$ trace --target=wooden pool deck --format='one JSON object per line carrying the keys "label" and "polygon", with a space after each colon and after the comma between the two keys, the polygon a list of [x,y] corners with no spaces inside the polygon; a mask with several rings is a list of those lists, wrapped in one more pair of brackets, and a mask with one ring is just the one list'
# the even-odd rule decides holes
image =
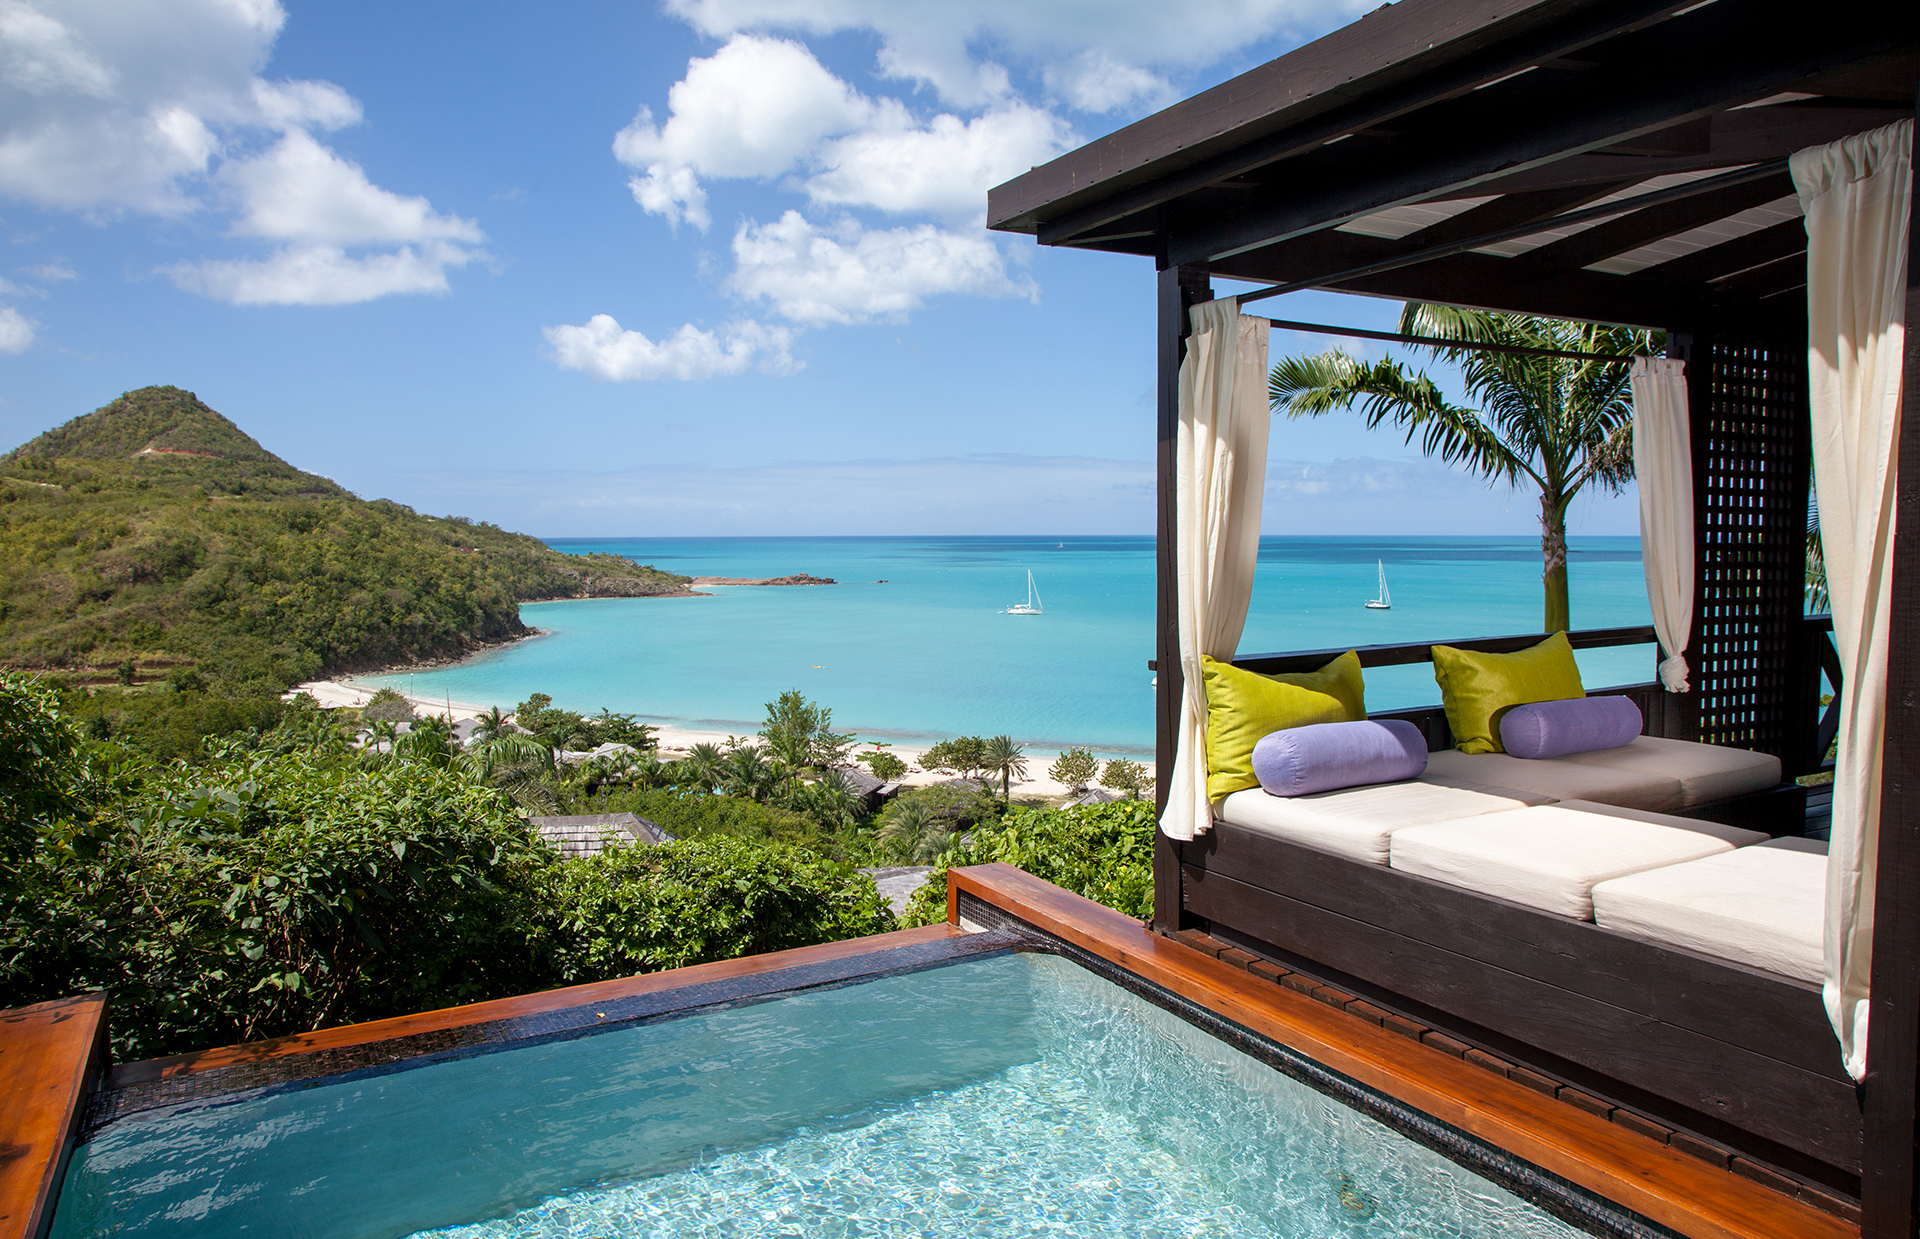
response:
{"label": "wooden pool deck", "polygon": [[54,1204],[87,1100],[106,1062],[106,995],[94,994],[43,1003],[0,1013],[0,1130],[0,1235],[8,1239],[42,1239],[51,1225]]}
{"label": "wooden pool deck", "polygon": [[1006,865],[996,864],[950,871],[949,920],[958,925],[963,892],[1366,1086],[1692,1239],[1843,1239],[1860,1235],[1858,1225],[1501,1076],[1344,1009],[1339,1009],[1149,929],[1142,923]]}

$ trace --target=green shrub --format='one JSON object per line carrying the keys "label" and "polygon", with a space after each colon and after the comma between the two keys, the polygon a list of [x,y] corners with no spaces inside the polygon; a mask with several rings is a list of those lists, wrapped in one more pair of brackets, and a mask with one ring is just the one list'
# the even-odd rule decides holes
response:
{"label": "green shrub", "polygon": [[0,671],[0,856],[17,856],[29,847],[37,825],[73,811],[80,779],[79,738],[53,690],[31,677]]}
{"label": "green shrub", "polygon": [[1153,895],[1154,805],[1143,801],[1122,801],[1057,809],[1017,809],[1007,815],[997,829],[975,829],[962,844],[941,855],[928,883],[915,893],[902,920],[907,925],[931,924],[946,917],[947,869],[996,862],[1003,862],[1141,920],[1151,916]]}
{"label": "green shrub", "polygon": [[284,1034],[520,992],[549,983],[538,889],[554,856],[495,793],[447,772],[399,762],[372,770],[295,755],[254,760],[209,773],[176,766],[87,836],[49,837],[0,912],[0,1008],[93,989],[111,990],[116,1056],[136,1058]]}
{"label": "green shrub", "polygon": [[204,761],[209,753],[209,741],[238,734],[272,731],[286,714],[286,706],[274,692],[239,692],[181,691],[158,685],[126,692],[69,693],[65,703],[73,719],[94,739],[112,739],[161,764],[175,760]]}
{"label": "green shrub", "polygon": [[607,850],[594,857],[565,863],[553,870],[550,904],[560,918],[559,974],[567,983],[583,982],[885,932],[894,928],[894,917],[869,876],[797,848],[713,837]]}
{"label": "green shrub", "polygon": [[836,861],[863,860],[857,837],[827,829],[805,814],[771,804],[728,795],[663,788],[616,788],[600,796],[576,798],[565,807],[568,813],[632,812],[680,838],[725,837],[755,842],[784,844],[799,847]]}

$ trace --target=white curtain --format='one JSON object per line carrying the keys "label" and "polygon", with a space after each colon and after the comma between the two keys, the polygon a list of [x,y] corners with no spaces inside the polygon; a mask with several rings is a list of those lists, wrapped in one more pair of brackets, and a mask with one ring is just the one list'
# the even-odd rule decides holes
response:
{"label": "white curtain", "polygon": [[1895,494],[1911,184],[1912,120],[1795,153],[1790,162],[1808,233],[1809,366],[1815,479],[1837,650],[1843,672],[1826,900],[1824,999],[1850,1071],[1857,1080],[1865,1075],[1877,843],[1880,815]]}
{"label": "white curtain", "polygon": [[1689,643],[1694,604],[1695,570],[1693,483],[1688,399],[1684,363],[1677,359],[1640,357],[1632,361],[1630,379],[1633,404],[1633,455],[1640,502],[1640,523],[1644,570],[1655,630],[1662,650],[1668,655],[1658,666],[1658,678],[1667,692],[1689,692],[1688,669],[1683,654]]}
{"label": "white curtain", "polygon": [[1205,741],[1206,704],[1200,659],[1206,654],[1222,660],[1234,657],[1244,627],[1256,564],[1271,416],[1267,389],[1268,321],[1239,314],[1236,300],[1228,298],[1193,306],[1187,352],[1179,373],[1179,416],[1175,482],[1179,651],[1184,687],[1175,761],[1160,829],[1173,839],[1191,839],[1210,828]]}

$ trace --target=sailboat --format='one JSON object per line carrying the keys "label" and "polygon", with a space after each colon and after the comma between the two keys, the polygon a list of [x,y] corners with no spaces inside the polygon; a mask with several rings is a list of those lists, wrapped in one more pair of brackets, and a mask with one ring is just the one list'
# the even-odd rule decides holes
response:
{"label": "sailboat", "polygon": [[1379,596],[1365,603],[1366,609],[1391,609],[1391,600],[1384,569],[1383,561],[1377,561],[1379,572]]}
{"label": "sailboat", "polygon": [[1006,609],[1003,613],[1013,615],[1038,615],[1043,614],[1042,606],[1034,584],[1033,575],[1030,569],[1028,575],[1029,591],[1027,601],[1023,604],[1015,604]]}

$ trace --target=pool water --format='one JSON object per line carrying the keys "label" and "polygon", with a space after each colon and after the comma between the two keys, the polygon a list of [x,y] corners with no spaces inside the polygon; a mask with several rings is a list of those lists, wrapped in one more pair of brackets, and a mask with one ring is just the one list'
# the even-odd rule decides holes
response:
{"label": "pool water", "polygon": [[1234,1236],[1324,1239],[1365,1236],[1568,1237],[1578,1233],[1544,1211],[1067,960],[1047,954],[1009,954],[383,1075],[132,1116],[111,1125],[74,1153],[53,1235],[283,1235],[327,1239],[428,1235],[473,1239],[641,1236]]}

